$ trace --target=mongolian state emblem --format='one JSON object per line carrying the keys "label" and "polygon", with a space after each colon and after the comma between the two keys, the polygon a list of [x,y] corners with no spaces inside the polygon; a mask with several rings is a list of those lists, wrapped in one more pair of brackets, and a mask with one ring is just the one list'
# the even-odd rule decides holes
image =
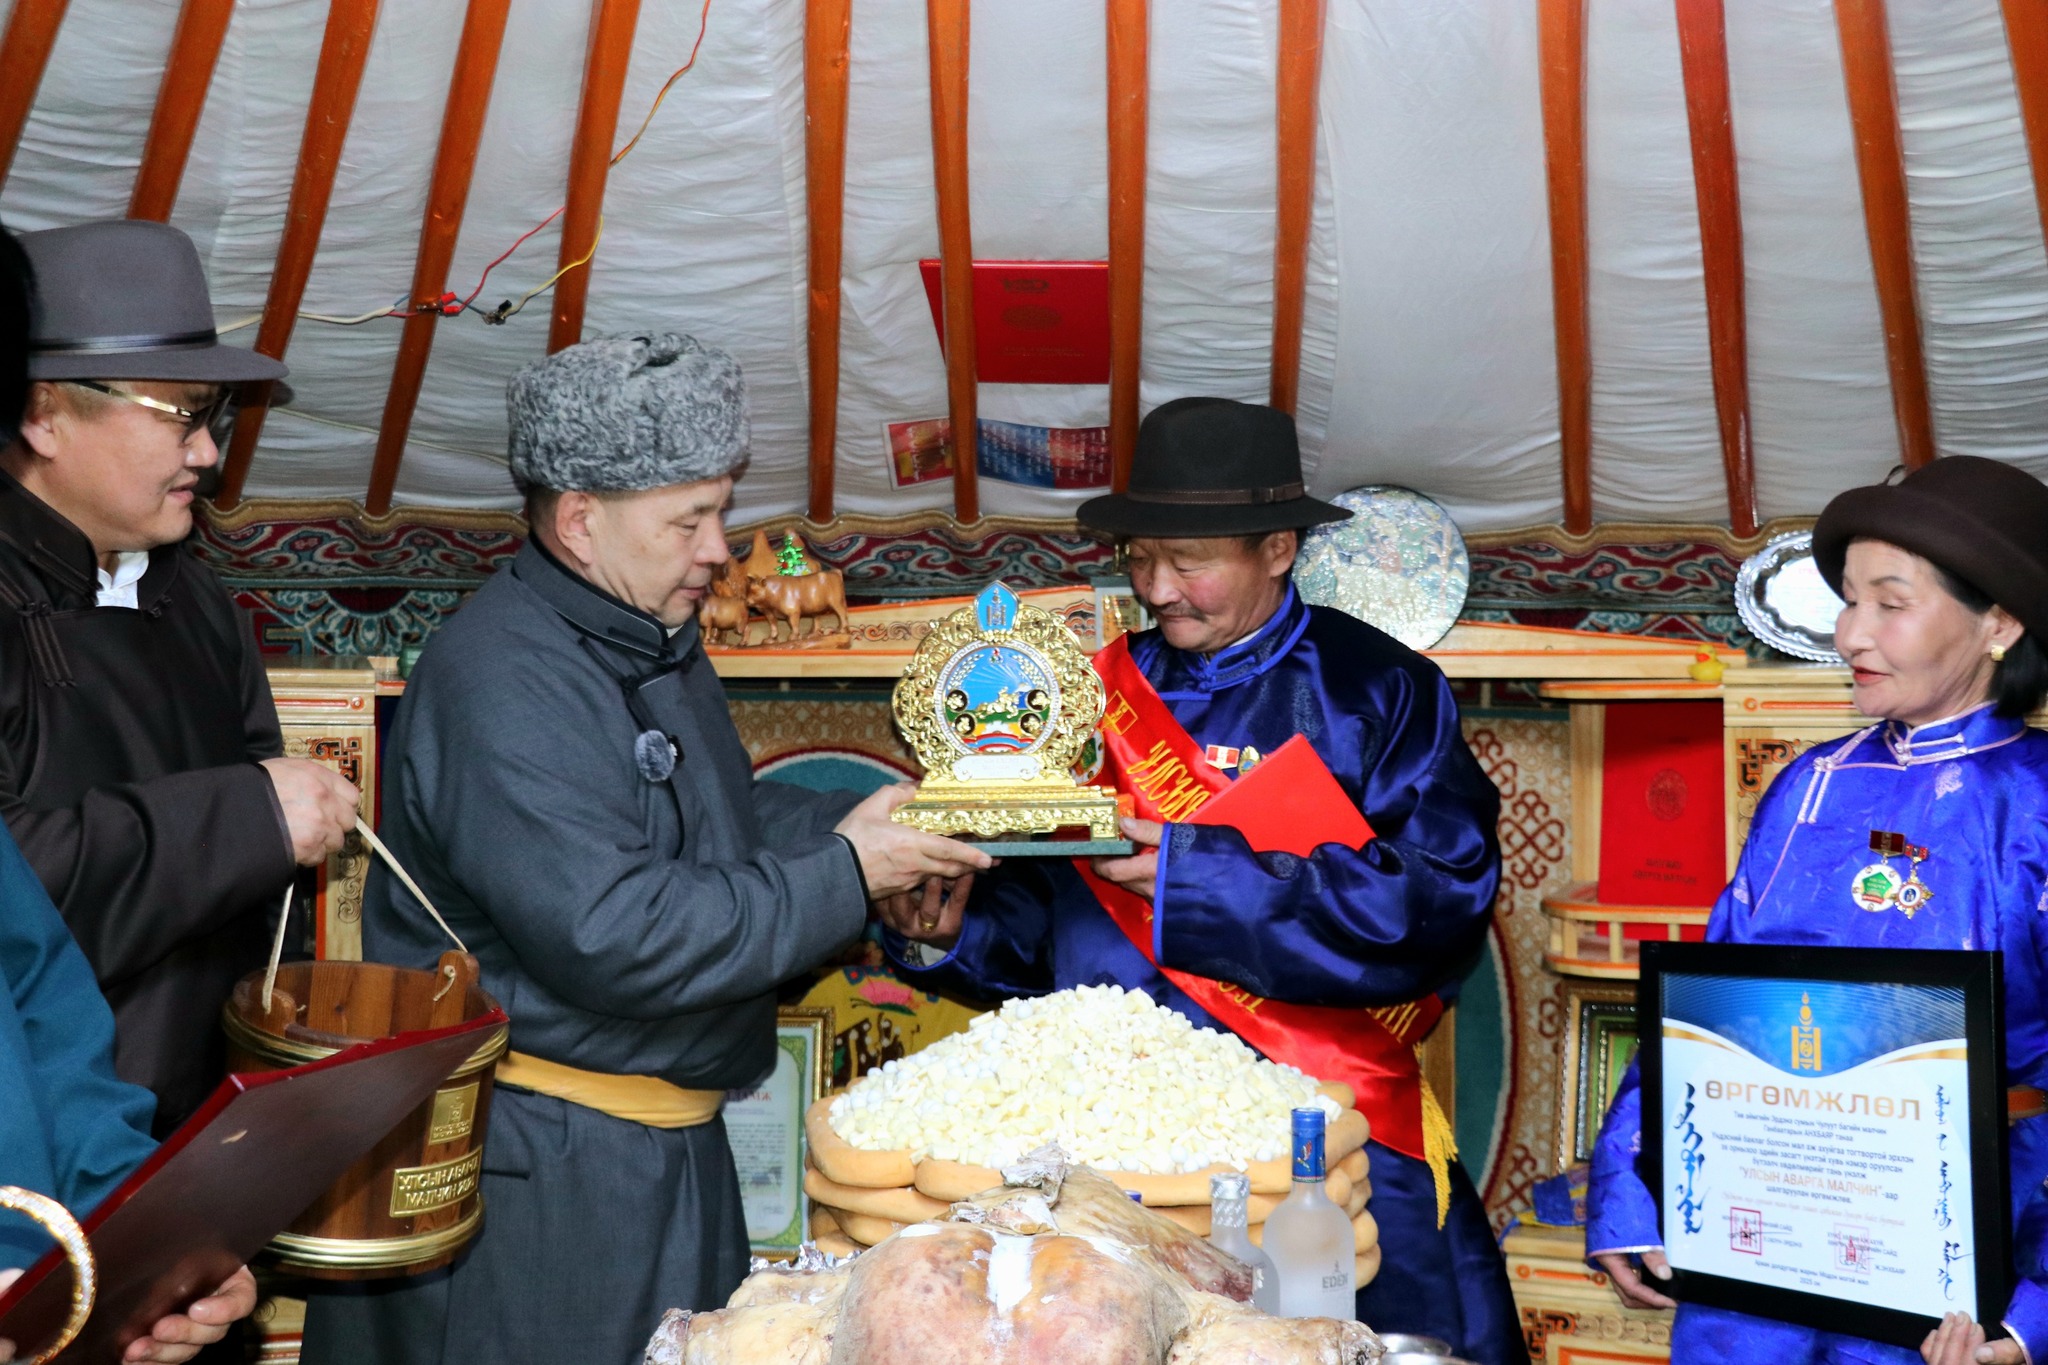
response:
{"label": "mongolian state emblem", "polygon": [[[1093,740],[1105,706],[1102,684],[1072,631],[1050,612],[1021,602],[998,581],[930,630],[893,693],[896,725],[926,771],[915,799],[896,810],[893,819],[932,833],[1017,840],[1085,825],[1091,852],[1098,842],[1129,848],[1119,838],[1117,801],[1113,791],[1079,784],[1072,771]],[[1076,841],[1035,845],[1006,844],[1002,853],[1074,854]]]}
{"label": "mongolian state emblem", "polygon": [[1791,1070],[1795,1072],[1804,1070],[1818,1073],[1823,1070],[1822,1055],[1822,1030],[1815,1024],[1809,995],[1803,993],[1798,1023],[1791,1028]]}

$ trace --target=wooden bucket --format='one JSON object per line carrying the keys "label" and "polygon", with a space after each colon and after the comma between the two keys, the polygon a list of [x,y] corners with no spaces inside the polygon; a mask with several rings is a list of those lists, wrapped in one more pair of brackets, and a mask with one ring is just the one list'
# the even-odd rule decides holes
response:
{"label": "wooden bucket", "polygon": [[[441,1087],[267,1246],[285,1270],[324,1280],[364,1280],[419,1273],[447,1264],[478,1231],[484,1214],[479,1179],[496,1062],[509,1046],[509,1022],[498,1026]],[[253,972],[238,983],[223,1013],[231,1069],[242,1073],[275,1070],[321,1060],[353,1045],[409,1031],[450,1026],[497,1012],[500,1006],[479,986],[476,959],[451,950],[433,972],[367,962],[316,961],[280,965],[269,1009],[264,1010],[264,972]]]}

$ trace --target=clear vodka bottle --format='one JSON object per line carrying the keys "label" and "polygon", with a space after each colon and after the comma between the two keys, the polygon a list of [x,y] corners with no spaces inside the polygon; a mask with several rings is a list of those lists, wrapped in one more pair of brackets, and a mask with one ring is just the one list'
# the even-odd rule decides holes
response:
{"label": "clear vodka bottle", "polygon": [[1325,1187],[1325,1114],[1320,1108],[1303,1108],[1292,1111],[1293,1187],[1287,1198],[1270,1213],[1264,1226],[1262,1246],[1276,1268],[1279,1284],[1279,1314],[1290,1317],[1327,1317],[1348,1320],[1356,1318],[1354,1291],[1354,1232],[1346,1213],[1328,1197]]}
{"label": "clear vodka bottle", "polygon": [[1270,1257],[1250,1240],[1248,1228],[1249,1179],[1245,1174],[1228,1173],[1211,1176],[1212,1220],[1211,1243],[1250,1267],[1253,1273],[1253,1305],[1261,1311],[1277,1315],[1279,1310],[1277,1273]]}

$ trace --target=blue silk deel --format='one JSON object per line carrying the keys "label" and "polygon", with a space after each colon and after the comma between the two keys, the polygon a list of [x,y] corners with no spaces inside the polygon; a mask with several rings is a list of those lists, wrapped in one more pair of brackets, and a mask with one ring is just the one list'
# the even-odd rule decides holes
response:
{"label": "blue silk deel", "polygon": [[[1706,934],[1709,942],[2003,950],[2008,1085],[2048,1086],[2048,996],[2044,996],[2044,946],[2048,946],[2048,737],[1986,707],[1915,729],[1891,722],[1813,748],[1795,760],[1765,793],[1732,880],[1717,902]],[[1918,1352],[1720,1310],[1682,1304],[1673,1333],[1673,1365],[1730,1361],[1918,1361]],[[1635,1167],[1640,1144],[1640,1089],[1631,1065],[1596,1141],[1588,1203],[1588,1252],[1636,1251],[1661,1246],[1655,1200]],[[2008,1130],[2018,1286],[2003,1319],[2037,1362],[2048,1347],[2048,1193],[2048,1121],[2033,1118]],[[1927,853],[1916,865],[1906,855],[1889,858],[1896,885],[1912,874],[1932,893],[1908,916],[1895,901],[1870,909],[1856,898],[1866,868],[1887,861],[1870,847],[1873,832],[1895,833]]]}
{"label": "blue silk deel", "polygon": [[[1366,1007],[1405,1002],[1434,991],[1449,999],[1486,933],[1498,879],[1498,794],[1461,737],[1457,706],[1439,669],[1418,654],[1341,611],[1303,604],[1290,588],[1281,610],[1251,637],[1209,658],[1171,649],[1155,631],[1133,638],[1133,660],[1198,745],[1271,753],[1296,734],[1305,735],[1377,834],[1361,851],[1327,844],[1308,856],[1252,852],[1241,834],[1225,826],[1166,825],[1156,883],[1153,955],[1167,967],[1240,985],[1259,997],[1323,1006]],[[1143,992],[1202,1027],[1221,1027],[1137,951],[1063,859],[1017,858],[980,880],[954,950],[934,962],[892,933],[884,942],[907,976],[926,986],[986,998],[1035,995],[1080,985],[1114,984]],[[1491,1364],[1525,1360],[1500,1260],[1469,1181],[1458,1175],[1448,1227],[1439,1230],[1427,1166],[1373,1143],[1373,1211],[1398,1295],[1360,1291],[1361,1314],[1378,1329],[1423,1331],[1453,1339],[1464,1356]]]}

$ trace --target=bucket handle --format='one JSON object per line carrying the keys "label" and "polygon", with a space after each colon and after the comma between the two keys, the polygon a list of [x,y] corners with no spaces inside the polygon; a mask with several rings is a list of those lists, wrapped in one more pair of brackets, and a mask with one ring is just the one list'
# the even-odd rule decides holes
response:
{"label": "bucket handle", "polygon": [[262,991],[262,1006],[265,1016],[269,1015],[271,1009],[273,988],[280,963],[296,882],[295,876],[293,881],[288,883],[265,974]]}
{"label": "bucket handle", "polygon": [[60,1203],[40,1193],[14,1186],[0,1185],[0,1207],[20,1212],[44,1227],[63,1249],[72,1270],[71,1303],[69,1317],[50,1346],[27,1361],[25,1365],[44,1365],[68,1347],[86,1325],[97,1296],[97,1273],[93,1252],[81,1227]]}
{"label": "bucket handle", "polygon": [[455,943],[462,952],[467,953],[467,948],[419,886],[362,817],[357,815],[356,830],[392,872],[418,900],[437,924]]}

